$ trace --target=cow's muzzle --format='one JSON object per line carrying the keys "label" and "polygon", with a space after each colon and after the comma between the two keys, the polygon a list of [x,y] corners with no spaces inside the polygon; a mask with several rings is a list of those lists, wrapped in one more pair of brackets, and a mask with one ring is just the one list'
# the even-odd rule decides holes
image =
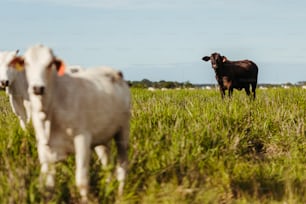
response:
{"label": "cow's muzzle", "polygon": [[33,89],[33,93],[36,95],[43,95],[45,91],[45,87],[41,86],[34,86]]}
{"label": "cow's muzzle", "polygon": [[2,80],[1,82],[1,86],[5,87],[9,86],[9,80]]}

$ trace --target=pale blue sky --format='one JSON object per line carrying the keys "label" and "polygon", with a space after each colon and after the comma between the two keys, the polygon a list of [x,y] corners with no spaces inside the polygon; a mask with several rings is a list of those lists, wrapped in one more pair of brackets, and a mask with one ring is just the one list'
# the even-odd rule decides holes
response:
{"label": "pale blue sky", "polygon": [[198,83],[215,83],[214,73],[210,64],[201,60],[204,55],[209,55],[213,52],[219,52],[232,60],[244,59],[248,58],[256,62],[259,67],[259,83],[280,83],[306,81],[306,1],[296,0],[287,1],[269,0],[158,0],[151,1],[146,0],[0,0],[0,50],[11,50],[20,49],[22,54],[30,45],[41,43],[51,47],[58,56],[65,60],[67,64],[77,64],[87,67],[99,65],[107,65],[112,66],[123,71],[127,80],[140,80],[144,78],[155,81],[164,80]]}

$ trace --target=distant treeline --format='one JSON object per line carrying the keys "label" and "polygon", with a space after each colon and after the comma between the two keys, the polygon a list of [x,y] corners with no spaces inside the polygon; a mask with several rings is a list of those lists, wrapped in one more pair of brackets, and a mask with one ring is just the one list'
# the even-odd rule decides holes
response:
{"label": "distant treeline", "polygon": [[[140,81],[128,81],[131,87],[138,88],[149,88],[149,87],[161,89],[162,88],[172,89],[179,88],[205,88],[210,87],[212,88],[217,86],[217,84],[193,84],[188,81],[186,82],[167,81],[163,80],[157,82],[148,80],[149,79],[144,79]],[[294,84],[290,83],[278,84],[272,84],[266,83],[258,84],[258,87],[263,87],[270,88],[274,87],[291,86],[302,86],[306,85],[306,81],[301,81]]]}
{"label": "distant treeline", "polygon": [[189,82],[180,82],[166,81],[162,80],[158,82],[154,82],[147,79],[144,79],[140,81],[128,81],[131,87],[138,88],[147,88],[151,87],[156,88],[165,88],[169,89],[178,88],[194,88],[195,86],[195,85]]}

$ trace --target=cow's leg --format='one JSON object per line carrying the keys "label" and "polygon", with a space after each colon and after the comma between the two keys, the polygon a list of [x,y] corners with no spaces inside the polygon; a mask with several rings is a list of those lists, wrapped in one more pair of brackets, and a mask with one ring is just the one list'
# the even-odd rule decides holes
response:
{"label": "cow's leg", "polygon": [[118,192],[119,195],[122,195],[123,193],[124,184],[126,176],[128,164],[128,150],[129,130],[129,126],[127,123],[126,127],[122,128],[122,129],[119,133],[115,135],[115,140],[117,148],[118,154],[117,165],[116,169],[117,179],[119,183],[119,187]]}
{"label": "cow's leg", "polygon": [[247,96],[250,96],[250,89],[248,84],[245,88],[245,93],[246,91]]}
{"label": "cow's leg", "polygon": [[257,98],[256,97],[256,90],[257,82],[255,82],[251,84],[253,96],[253,99]]}
{"label": "cow's leg", "polygon": [[27,119],[21,116],[18,116],[20,124],[20,125],[23,131],[24,130],[25,132],[26,128],[26,121],[25,123],[26,120]]}
{"label": "cow's leg", "polygon": [[100,161],[104,168],[108,165],[109,159],[109,155],[110,151],[109,150],[109,146],[107,145],[100,145],[95,147],[95,151]]}
{"label": "cow's leg", "polygon": [[25,108],[26,114],[26,123],[28,124],[30,122],[31,116],[31,103],[28,101],[24,101],[23,104]]}
{"label": "cow's leg", "polygon": [[225,95],[225,89],[223,87],[219,87],[219,89],[221,94],[221,98],[224,99]]}
{"label": "cow's leg", "polygon": [[75,152],[76,168],[76,184],[78,188],[83,201],[87,201],[88,187],[88,181],[89,167],[90,153],[91,135],[87,133],[83,133],[83,134],[76,135],[74,139]]}
{"label": "cow's leg", "polygon": [[[107,166],[109,162],[110,149],[108,145],[100,145],[95,147],[95,151],[101,163],[104,170],[108,169],[107,168]],[[111,174],[108,174],[106,177],[106,181],[108,184],[111,180]]]}
{"label": "cow's leg", "polygon": [[53,157],[50,149],[49,146],[44,144],[40,142],[38,142],[38,154],[41,165],[40,176],[40,185],[45,186],[49,189],[52,189],[55,185],[55,168],[53,162],[51,164],[52,157]]}
{"label": "cow's leg", "polygon": [[39,160],[41,165],[40,176],[40,184],[49,188],[53,188],[55,184],[55,169],[52,163],[55,161],[55,156],[52,152],[48,144],[50,136],[49,121],[45,120],[45,121],[41,119],[40,114],[41,116],[40,112],[34,112],[32,119],[33,124],[35,132],[35,134],[37,142],[37,148]]}
{"label": "cow's leg", "polygon": [[231,98],[233,94],[233,87],[230,87],[228,92],[229,98]]}
{"label": "cow's leg", "polygon": [[14,97],[16,98],[14,98],[11,93],[9,96],[9,100],[13,111],[15,115],[17,115],[18,118],[20,123],[21,128],[24,130],[26,129],[26,113],[25,108],[20,104],[22,104],[20,98]]}

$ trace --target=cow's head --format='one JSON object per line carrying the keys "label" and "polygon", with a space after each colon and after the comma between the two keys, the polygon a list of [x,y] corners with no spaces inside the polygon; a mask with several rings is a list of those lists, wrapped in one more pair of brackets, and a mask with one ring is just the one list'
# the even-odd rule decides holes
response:
{"label": "cow's head", "polygon": [[20,50],[15,50],[17,51],[10,51],[0,52],[0,86],[2,87],[6,87],[10,85],[15,79],[15,73],[11,66],[11,64],[12,60],[16,57],[19,51]]}
{"label": "cow's head", "polygon": [[41,45],[37,45],[29,48],[25,53],[23,57],[15,57],[11,64],[16,68],[25,68],[26,72],[27,79],[29,84],[29,93],[37,95],[43,95],[48,87],[51,77],[57,72],[60,76],[64,71],[64,67],[63,62],[55,57],[52,50],[45,46]]}
{"label": "cow's head", "polygon": [[203,60],[206,61],[209,61],[210,59],[212,66],[212,67],[215,71],[216,70],[222,67],[224,62],[228,61],[226,60],[228,59],[224,56],[222,56],[218,53],[212,53],[210,57],[209,56],[205,56],[201,59]]}

